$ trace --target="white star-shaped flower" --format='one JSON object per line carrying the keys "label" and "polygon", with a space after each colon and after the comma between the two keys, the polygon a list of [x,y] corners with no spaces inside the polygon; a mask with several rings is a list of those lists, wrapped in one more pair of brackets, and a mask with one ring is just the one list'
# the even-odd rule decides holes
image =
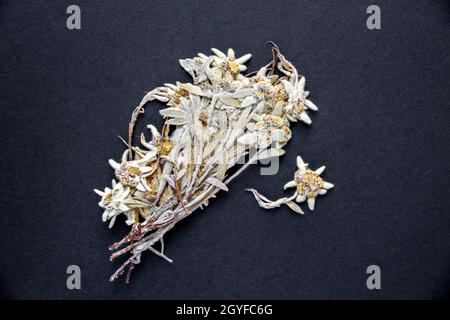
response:
{"label": "white star-shaped flower", "polygon": [[110,165],[115,171],[115,175],[124,186],[128,186],[136,189],[140,191],[148,191],[151,189],[148,185],[146,177],[150,176],[155,170],[155,167],[147,166],[156,159],[157,153],[156,151],[148,151],[142,159],[138,160],[127,161],[128,150],[126,150],[122,157],[122,163],[118,163],[112,159],[108,160]]}
{"label": "white star-shaped flower", "polygon": [[325,170],[325,166],[323,166],[314,171],[308,168],[308,164],[305,163],[299,155],[297,158],[297,165],[298,169],[295,173],[294,178],[295,179],[285,184],[284,189],[296,187],[296,202],[301,203],[307,200],[308,206],[311,211],[313,211],[315,206],[315,200],[318,195],[322,195],[326,194],[328,190],[335,186],[331,183],[324,181],[320,176],[323,172]]}
{"label": "white star-shaped flower", "polygon": [[304,90],[305,84],[305,78],[301,77],[299,80],[297,75],[293,74],[290,78],[290,81],[284,80],[282,82],[284,86],[285,90],[288,95],[288,102],[284,109],[286,115],[290,121],[295,121],[300,120],[310,125],[312,121],[306,112],[306,108],[317,112],[318,108],[314,103],[307,99],[309,92]]}
{"label": "white star-shaped flower", "polygon": [[130,188],[123,186],[120,182],[118,183],[114,180],[112,180],[112,189],[106,187],[103,192],[94,188],[94,192],[101,196],[101,201],[99,202],[99,206],[105,209],[102,215],[103,223],[110,219],[109,228],[113,226],[117,216],[122,213],[126,213],[132,209],[125,204],[125,200],[130,194]]}
{"label": "white star-shaped flower", "polygon": [[265,148],[269,146],[273,143],[276,143],[276,147],[280,148],[291,139],[292,133],[289,127],[289,122],[287,119],[280,115],[279,109],[281,108],[281,103],[274,111],[272,114],[260,114],[262,115],[255,114],[251,117],[253,121],[247,125],[248,132],[238,139],[238,142],[244,145],[247,145],[251,147],[256,145],[261,148]]}
{"label": "white star-shaped flower", "polygon": [[250,188],[245,190],[252,192],[259,206],[265,209],[273,209],[281,206],[286,205],[295,212],[298,213],[303,214],[303,210],[294,202],[301,203],[307,200],[308,206],[311,211],[313,211],[315,206],[315,200],[317,196],[326,194],[328,190],[335,186],[331,183],[324,181],[320,176],[326,168],[323,166],[314,171],[309,169],[307,164],[306,164],[299,155],[297,158],[297,165],[298,169],[294,175],[294,180],[290,181],[284,185],[284,189],[292,188],[296,187],[296,191],[290,197],[283,197],[273,201],[264,196],[254,189]]}
{"label": "white star-shaped flower", "polygon": [[[230,48],[226,54],[215,48],[211,48],[214,54],[211,66],[213,67],[208,69],[207,68],[206,73],[208,77],[212,83],[218,83],[223,79],[229,83],[235,79],[241,78],[240,72],[243,72],[247,70],[245,63],[251,58],[251,54],[246,54],[240,58],[236,58],[234,50]],[[199,54],[200,57],[205,57],[207,56]]]}

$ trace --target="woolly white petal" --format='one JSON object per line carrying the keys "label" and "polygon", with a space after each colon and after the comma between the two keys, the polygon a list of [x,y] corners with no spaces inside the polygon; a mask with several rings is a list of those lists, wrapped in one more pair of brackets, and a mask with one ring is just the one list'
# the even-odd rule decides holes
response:
{"label": "woolly white petal", "polygon": [[301,77],[299,81],[298,86],[297,88],[300,94],[302,95],[304,91],[305,83],[305,77]]}
{"label": "woolly white petal", "polygon": [[108,210],[105,210],[102,215],[102,221],[105,222],[106,222],[108,218],[109,212]]}
{"label": "woolly white petal", "polygon": [[305,170],[306,165],[305,164],[302,158],[300,157],[302,156],[297,156],[296,160],[297,168],[300,170]]}
{"label": "woolly white petal", "polygon": [[324,181],[323,186],[325,189],[332,189],[334,186],[334,184]]}
{"label": "woolly white petal", "polygon": [[299,116],[300,120],[307,124],[311,124],[312,122],[310,118],[306,113],[307,112],[301,112]]}
{"label": "woolly white petal", "polygon": [[229,48],[227,52],[228,59],[229,58],[235,59],[235,53],[233,49],[231,48]]}
{"label": "woolly white petal", "polygon": [[146,126],[148,127],[147,128],[151,131],[153,139],[154,138],[156,138],[160,136],[160,134],[157,128],[154,126],[150,124]]}
{"label": "woolly white petal", "polygon": [[126,161],[127,161],[129,150],[130,149],[127,149],[123,152],[121,160],[122,163]]}
{"label": "woolly white petal", "polygon": [[285,187],[283,187],[285,190],[289,188],[296,187],[297,185],[295,181],[293,180],[291,181],[290,181],[283,186]]}
{"label": "woolly white petal", "polygon": [[220,58],[225,59],[228,57],[221,51],[215,48],[212,48],[211,50],[214,54]]}
{"label": "woolly white petal", "polygon": [[117,216],[116,215],[112,217],[109,224],[109,228],[112,228],[115,222]]}
{"label": "woolly white petal", "polygon": [[325,189],[320,189],[319,192],[320,195],[325,195],[327,192],[327,190]]}
{"label": "woolly white petal", "polygon": [[103,196],[104,194],[105,193],[97,189],[94,189],[94,192],[100,196]]}
{"label": "woolly white petal", "polygon": [[257,73],[257,75],[261,76],[265,76],[267,71],[267,68],[266,67],[262,67]]}
{"label": "woolly white petal", "polygon": [[247,62],[252,56],[251,54],[245,54],[245,55],[235,60],[235,62],[239,64],[243,64]]}
{"label": "woolly white petal", "polygon": [[313,197],[309,198],[308,197],[307,203],[308,201],[308,206],[311,211],[314,211],[315,202],[315,198]]}
{"label": "woolly white petal", "polygon": [[114,169],[118,169],[120,166],[121,165],[112,159],[108,159],[110,160],[108,161],[110,166]]}
{"label": "woolly white petal", "polygon": [[293,93],[293,88],[292,84],[288,81],[287,80],[283,80],[282,82],[284,86],[285,90],[288,95],[291,95],[292,91]]}
{"label": "woolly white petal", "polygon": [[326,167],[325,166],[321,166],[321,167],[316,170],[315,169],[315,174],[317,175],[321,175],[324,171]]}
{"label": "woolly white petal", "polygon": [[296,198],[296,202],[300,203],[305,201],[306,199],[307,198],[303,195],[298,195]]}
{"label": "woolly white petal", "polygon": [[309,100],[305,100],[305,103],[308,108],[314,111],[318,111],[318,107],[311,101]]}

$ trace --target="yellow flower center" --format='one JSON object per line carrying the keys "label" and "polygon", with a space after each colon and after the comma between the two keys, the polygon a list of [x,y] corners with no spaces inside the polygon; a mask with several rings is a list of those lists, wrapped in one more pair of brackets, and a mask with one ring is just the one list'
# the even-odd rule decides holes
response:
{"label": "yellow flower center", "polygon": [[262,120],[256,122],[255,127],[258,130],[264,128],[271,128],[273,127],[278,128],[282,128],[286,125],[286,121],[282,118],[278,116],[272,115],[265,115]]}
{"label": "yellow flower center", "polygon": [[169,140],[170,139],[163,139],[163,140],[160,145],[158,149],[161,156],[162,155],[168,155],[172,149],[172,145]]}
{"label": "yellow flower center", "polygon": [[272,87],[270,88],[267,93],[266,98],[268,99],[268,103],[272,106],[274,106],[280,101],[284,101],[287,97],[287,96],[284,89],[280,86],[276,85],[278,86]]}
{"label": "yellow flower center", "polygon": [[233,76],[236,76],[239,72],[239,64],[233,60],[228,60],[227,63],[227,68]]}
{"label": "yellow flower center", "polygon": [[141,172],[140,171],[138,167],[129,167],[128,169],[128,173],[131,175],[137,175]]}
{"label": "yellow flower center", "polygon": [[175,104],[179,104],[181,101],[181,97],[185,97],[189,95],[189,92],[187,90],[183,89],[178,89],[172,96],[173,100]]}
{"label": "yellow flower center", "polygon": [[297,183],[297,192],[301,195],[305,196],[308,198],[312,198],[317,196],[319,192],[323,187],[323,179],[314,172],[314,171],[307,169],[303,176],[298,170],[295,174],[295,180]]}

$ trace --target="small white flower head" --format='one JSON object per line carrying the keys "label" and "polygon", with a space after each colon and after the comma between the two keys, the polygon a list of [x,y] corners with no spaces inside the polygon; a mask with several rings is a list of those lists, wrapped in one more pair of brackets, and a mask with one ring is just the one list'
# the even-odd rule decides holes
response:
{"label": "small white flower head", "polygon": [[113,180],[112,183],[112,189],[106,187],[103,192],[97,189],[94,189],[94,192],[101,196],[101,201],[99,202],[99,206],[105,209],[102,215],[102,220],[105,222],[110,219],[109,229],[113,226],[117,216],[122,213],[127,213],[130,209],[125,203],[125,199],[130,195],[130,188],[123,186],[121,182],[117,183]]}
{"label": "small white flower head", "polygon": [[245,145],[256,146],[262,148],[266,148],[274,142],[279,148],[289,141],[292,136],[292,133],[290,129],[288,120],[280,116],[272,114],[253,115],[253,121],[247,125],[248,133],[242,136],[238,140],[238,142]]}
{"label": "small white flower head", "polygon": [[182,98],[186,98],[189,96],[189,92],[185,89],[180,87],[181,84],[177,81],[176,85],[167,83],[166,85],[165,83],[166,91],[165,96],[170,100],[167,104],[168,106],[177,107],[180,105],[181,101]]}
{"label": "small white flower head", "polygon": [[315,199],[318,195],[322,195],[326,194],[328,190],[335,186],[331,183],[324,181],[320,176],[323,172],[325,170],[325,166],[323,166],[314,171],[308,168],[308,164],[305,163],[299,155],[297,158],[297,165],[298,169],[294,175],[294,180],[287,183],[284,187],[284,189],[295,187],[296,189],[296,202],[302,202],[307,201],[309,209],[313,212],[315,205]]}
{"label": "small white flower head", "polygon": [[115,170],[115,175],[122,185],[138,189],[140,191],[149,191],[150,187],[148,186],[146,177],[150,176],[155,170],[155,168],[147,165],[153,162],[156,158],[157,152],[153,151],[149,151],[142,159],[138,160],[127,161],[128,150],[126,150],[122,157],[122,163],[118,163],[110,158],[109,162],[110,166]]}
{"label": "small white flower head", "polygon": [[[279,103],[286,103],[287,96],[284,87],[281,83],[275,85],[275,82],[278,78],[278,76],[266,76],[267,70],[264,66],[258,72],[255,76],[247,79],[246,88],[240,91],[238,91],[233,95],[239,98],[243,98],[241,107],[244,108],[256,104],[255,113],[259,114],[266,113],[271,113]],[[280,111],[281,113],[283,111],[281,106]]]}
{"label": "small white flower head", "polygon": [[282,82],[284,86],[286,92],[288,96],[288,102],[284,109],[286,115],[290,121],[295,121],[299,120],[304,122],[311,125],[311,120],[306,111],[308,109],[315,111],[319,110],[314,103],[307,99],[309,92],[304,90],[305,84],[305,78],[302,76],[299,80],[297,74],[293,74],[290,79],[290,81],[284,80]]}
{"label": "small white flower head", "polygon": [[212,82],[216,82],[222,78],[229,82],[237,78],[240,73],[247,70],[245,63],[251,58],[251,54],[247,54],[239,58],[235,58],[235,53],[233,49],[228,49],[227,54],[224,53],[218,49],[212,48],[214,54],[212,64],[213,68],[207,70],[208,77]]}

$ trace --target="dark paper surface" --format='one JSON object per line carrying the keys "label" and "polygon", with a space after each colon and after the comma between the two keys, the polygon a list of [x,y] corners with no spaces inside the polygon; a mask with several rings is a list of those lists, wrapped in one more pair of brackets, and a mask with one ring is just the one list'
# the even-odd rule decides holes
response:
{"label": "dark paper surface", "polygon": [[[447,1],[376,1],[381,9],[382,30],[368,30],[366,25],[368,1],[2,1],[0,5],[0,69],[1,136],[0,293],[4,298],[131,299],[317,299],[446,298],[450,290],[449,140],[450,76],[450,8]],[[175,261],[171,264],[150,253],[144,254],[127,285],[120,278],[115,284],[107,281],[121,261],[109,262],[108,246],[119,239],[129,230],[119,218],[112,231],[102,222],[98,196],[91,190],[109,185],[114,173],[107,164],[108,158],[120,159],[124,146],[116,136],[127,136],[129,116],[146,91],[167,82],[190,80],[178,63],[179,58],[194,57],[198,52],[209,53],[209,48],[234,48],[238,56],[251,52],[250,72],[271,60],[269,40],[276,42],[286,57],[306,76],[307,88],[320,111],[312,115],[312,126],[292,125],[293,137],[282,158],[280,172],[274,176],[262,176],[254,165],[207,206],[179,224],[165,237],[166,254]],[[281,188],[295,172],[295,157],[300,153],[313,168],[326,164],[325,179],[334,183],[336,188],[317,201],[316,210],[299,217],[286,207],[270,211],[263,210],[244,189],[252,186],[272,200],[287,194]],[[74,264],[81,267],[82,290],[66,289],[66,266]],[[73,3],[81,7],[81,30],[66,29],[66,8]],[[377,264],[381,269],[381,290],[366,289],[366,267]],[[136,132],[143,131],[147,122],[162,124],[157,110],[161,105],[153,104],[138,124]]]}

